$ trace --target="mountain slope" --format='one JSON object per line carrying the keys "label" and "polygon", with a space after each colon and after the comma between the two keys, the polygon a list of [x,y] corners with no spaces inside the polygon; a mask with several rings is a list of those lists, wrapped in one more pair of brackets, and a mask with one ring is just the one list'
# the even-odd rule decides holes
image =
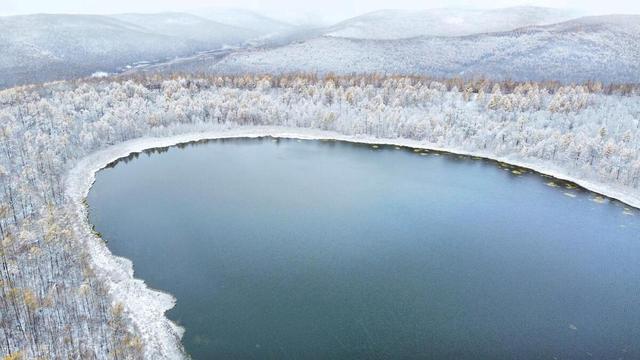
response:
{"label": "mountain slope", "polygon": [[114,16],[86,15],[67,15],[47,14],[0,17],[0,88],[17,84],[46,81],[79,76],[86,76],[98,70],[114,71],[119,67],[143,60],[150,61],[192,54],[198,51],[208,50],[226,45],[237,45],[255,36],[254,32],[198,18],[192,15],[167,13],[147,15],[133,14]]}
{"label": "mountain slope", "polygon": [[200,9],[196,15],[219,23],[241,28],[251,30],[257,33],[261,36],[286,33],[294,30],[295,26],[264,16],[252,11],[237,9],[217,9]]}
{"label": "mountain slope", "polygon": [[640,16],[619,16],[587,17],[554,25],[526,27],[512,31],[456,37],[422,37],[398,40],[369,40],[338,38],[326,36],[274,49],[257,51],[247,51],[234,54],[212,66],[209,70],[223,72],[315,72],[324,73],[331,72],[343,74],[373,72],[400,74],[424,74],[434,76],[485,76],[496,79],[533,80],[556,80],[568,82],[594,80],[606,82],[640,82]]}
{"label": "mountain slope", "polygon": [[135,24],[146,31],[157,34],[176,37],[193,41],[208,47],[216,47],[224,45],[236,45],[252,38],[261,35],[256,31],[217,22],[189,14],[183,13],[159,13],[155,14],[120,14],[111,16],[111,17],[131,24]]}
{"label": "mountain slope", "polygon": [[573,12],[563,10],[539,7],[511,7],[511,8],[480,10],[437,9],[417,11],[405,10],[381,10],[346,20],[327,29],[324,35],[360,39],[393,39],[410,38],[420,36],[460,36],[492,32],[507,31],[526,26],[550,24],[568,20],[574,17]]}
{"label": "mountain slope", "polygon": [[307,40],[322,34],[324,29],[319,29],[312,27],[298,25],[294,25],[265,16],[252,11],[239,9],[209,8],[201,9],[193,13],[199,16],[220,23],[245,29],[255,32],[256,36],[246,44],[250,46],[261,47],[269,47],[285,45],[295,41]]}

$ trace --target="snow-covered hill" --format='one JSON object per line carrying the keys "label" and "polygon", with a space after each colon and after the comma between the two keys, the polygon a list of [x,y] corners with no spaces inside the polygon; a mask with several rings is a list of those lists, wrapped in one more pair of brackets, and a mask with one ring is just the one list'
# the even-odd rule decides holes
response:
{"label": "snow-covered hill", "polygon": [[271,18],[252,11],[240,9],[210,8],[205,8],[193,12],[195,15],[220,23],[254,31],[256,34],[247,45],[258,47],[270,47],[286,45],[294,42],[306,40],[322,35],[327,29],[308,25],[295,25]]}
{"label": "snow-covered hill", "polygon": [[522,6],[499,9],[481,10],[467,10],[444,8],[418,11],[406,10],[380,10],[349,19],[326,29],[325,34],[329,36],[363,39],[394,39],[409,38],[421,36],[460,36],[492,32],[507,31],[526,26],[550,24],[568,20],[576,17],[575,13],[571,11],[550,8]]}
{"label": "snow-covered hill", "polygon": [[261,35],[259,31],[222,23],[185,13],[158,13],[154,14],[121,14],[110,16],[116,19],[138,26],[148,32],[190,40],[208,48],[214,48],[226,45],[236,45],[253,38]]}
{"label": "snow-covered hill", "polygon": [[277,34],[282,34],[294,31],[296,27],[290,24],[264,16],[252,11],[240,9],[232,9],[213,8],[209,9],[201,9],[193,13],[200,17],[205,18],[220,23],[233,26],[251,30],[256,32],[263,36],[267,36]]}
{"label": "snow-covered hill", "polygon": [[[598,80],[605,82],[640,82],[640,16],[620,15],[585,17],[557,23],[553,22],[572,16],[569,12],[539,7],[516,7],[496,10],[459,10],[443,9],[413,12],[403,11],[380,11],[351,19],[328,28],[304,28],[291,25],[244,10],[204,10],[198,15],[182,13],[95,15],[36,15],[0,17],[0,87],[84,76],[100,71],[112,72],[131,64],[150,62],[159,65],[146,68],[156,72],[174,71],[240,73],[248,72],[277,73],[284,72],[422,74],[433,76],[484,76],[496,79],[581,81]],[[243,46],[239,51],[221,50],[226,47]]]}
{"label": "snow-covered hill", "polygon": [[192,54],[198,51],[209,50],[228,45],[238,45],[258,35],[253,31],[218,23],[191,15],[176,13],[146,15],[132,14],[113,16],[85,15],[56,15],[48,14],[0,17],[0,88],[16,84],[37,82],[88,75],[101,70],[112,71],[122,66],[141,61],[151,61]]}
{"label": "snow-covered hill", "polygon": [[273,49],[238,52],[213,65],[207,70],[228,73],[254,72],[265,73],[308,72],[348,74],[355,73],[424,74],[434,76],[484,76],[495,79],[576,81],[599,80],[605,82],[640,82],[640,16],[630,15],[613,15],[611,16],[585,17],[553,25],[524,27],[512,31],[454,37],[420,37],[408,39],[386,40],[351,39],[326,36]]}

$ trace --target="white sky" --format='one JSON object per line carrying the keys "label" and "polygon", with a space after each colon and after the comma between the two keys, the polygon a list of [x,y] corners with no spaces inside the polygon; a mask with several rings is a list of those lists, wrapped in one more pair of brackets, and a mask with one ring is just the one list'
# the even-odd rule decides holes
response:
{"label": "white sky", "polygon": [[472,8],[491,8],[524,5],[532,5],[574,9],[589,14],[606,14],[617,13],[640,14],[640,0],[475,0],[323,0],[156,0],[0,0],[0,15],[7,15],[37,13],[85,13],[102,14],[107,13],[181,11],[207,7],[226,7],[250,9],[266,15],[286,20],[301,21],[305,19],[315,22],[337,21],[371,11],[381,9],[425,9],[443,7]]}

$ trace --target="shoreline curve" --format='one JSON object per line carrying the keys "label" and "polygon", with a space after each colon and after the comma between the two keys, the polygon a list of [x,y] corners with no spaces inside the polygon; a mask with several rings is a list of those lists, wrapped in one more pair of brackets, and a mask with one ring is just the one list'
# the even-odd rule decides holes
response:
{"label": "shoreline curve", "polygon": [[445,148],[422,141],[406,139],[388,139],[359,135],[344,135],[336,132],[302,128],[247,126],[209,131],[193,132],[163,137],[143,137],[112,145],[81,158],[68,172],[65,177],[65,193],[69,198],[74,214],[72,225],[77,237],[86,248],[96,275],[107,283],[111,300],[122,303],[130,320],[145,344],[145,357],[157,359],[176,359],[189,357],[180,343],[185,330],[165,317],[165,312],[174,307],[176,300],[172,295],[156,289],[149,288],[143,280],[135,278],[133,263],[128,259],[113,255],[104,241],[94,233],[88,218],[88,209],[85,200],[95,180],[97,172],[119,159],[154,148],[160,148],[198,141],[228,138],[249,138],[270,137],[306,140],[335,140],[355,143],[400,146],[438,151],[496,161],[523,168],[564,181],[573,183],[587,190],[620,202],[640,210],[640,190],[630,192],[630,188],[591,181],[573,177],[559,167],[553,165],[518,159],[514,157],[493,155],[489,152],[471,151],[454,148]]}

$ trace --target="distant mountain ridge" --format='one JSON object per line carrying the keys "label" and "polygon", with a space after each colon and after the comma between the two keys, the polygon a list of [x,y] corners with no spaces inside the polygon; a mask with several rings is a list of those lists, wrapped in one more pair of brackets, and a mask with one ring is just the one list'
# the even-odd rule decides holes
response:
{"label": "distant mountain ridge", "polygon": [[488,10],[463,10],[441,9],[419,11],[383,10],[359,16],[328,27],[298,27],[245,10],[202,10],[197,13],[175,13],[96,15],[32,15],[0,17],[0,87],[86,76],[98,71],[114,72],[128,65],[134,66],[132,71],[234,73],[256,72],[263,73],[303,72],[348,74],[354,73],[419,74],[441,77],[488,77],[494,79],[580,81],[597,80],[605,82],[640,82],[640,15],[614,15],[572,18],[572,12],[538,7],[513,7]]}
{"label": "distant mountain ridge", "polygon": [[127,14],[108,15],[110,17],[136,26],[141,30],[146,32],[188,40],[204,47],[218,47],[225,44],[233,45],[242,43],[247,40],[260,35],[257,31],[214,21],[193,15],[184,13],[170,13],[140,14],[133,13]]}
{"label": "distant mountain ridge", "polygon": [[381,10],[369,13],[346,20],[326,29],[325,34],[329,36],[359,39],[375,39],[384,40],[410,38],[421,36],[461,36],[484,33],[507,31],[526,26],[551,24],[568,20],[577,17],[577,13],[573,11],[529,6],[522,6],[498,9],[478,10],[462,10],[445,8],[415,11],[407,10]]}
{"label": "distant mountain ridge", "polygon": [[0,88],[19,84],[85,76],[100,70],[113,71],[120,67],[140,61],[151,61],[189,55],[201,51],[216,49],[226,46],[239,46],[252,39],[264,36],[264,26],[259,29],[250,29],[218,22],[186,13],[159,13],[149,14],[87,15],[43,14],[0,17]]}
{"label": "distant mountain ridge", "polygon": [[222,9],[214,8],[212,9],[200,9],[196,12],[188,12],[200,17],[228,25],[234,26],[254,31],[259,33],[263,36],[268,36],[276,34],[281,34],[294,31],[296,27],[292,25],[282,21],[270,18],[252,11],[240,9]]}
{"label": "distant mountain ridge", "polygon": [[209,71],[228,73],[254,72],[266,73],[310,72],[347,74],[354,73],[417,74],[447,77],[457,76],[468,77],[485,76],[493,79],[534,80],[556,80],[566,82],[579,82],[593,80],[608,82],[640,82],[640,15],[613,15],[605,16],[585,17],[556,24],[540,26],[529,26],[508,31],[460,36],[422,36],[405,39],[359,39],[325,36],[274,49],[238,52],[211,66]]}

